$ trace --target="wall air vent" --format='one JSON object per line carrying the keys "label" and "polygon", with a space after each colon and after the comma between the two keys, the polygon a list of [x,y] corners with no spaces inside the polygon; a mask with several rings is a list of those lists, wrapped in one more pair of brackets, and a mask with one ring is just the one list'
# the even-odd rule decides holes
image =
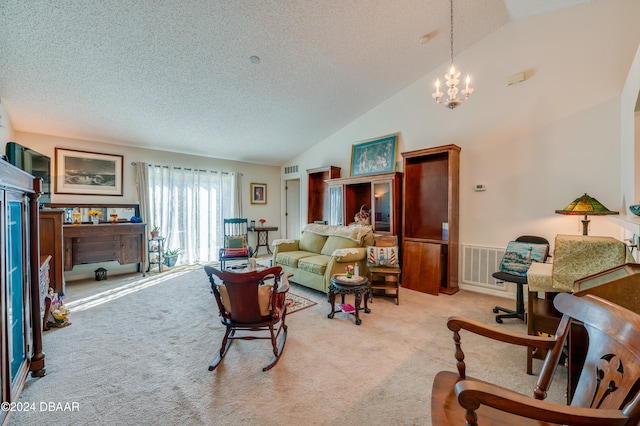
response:
{"label": "wall air vent", "polygon": [[293,165],[289,166],[285,166],[284,171],[285,175],[294,174],[294,173],[298,173],[298,165]]}
{"label": "wall air vent", "polygon": [[505,251],[505,249],[501,248],[481,247],[475,246],[463,245],[463,274],[462,283],[471,284],[506,291],[507,289],[504,283],[496,281],[492,276],[494,272],[499,271],[500,264]]}

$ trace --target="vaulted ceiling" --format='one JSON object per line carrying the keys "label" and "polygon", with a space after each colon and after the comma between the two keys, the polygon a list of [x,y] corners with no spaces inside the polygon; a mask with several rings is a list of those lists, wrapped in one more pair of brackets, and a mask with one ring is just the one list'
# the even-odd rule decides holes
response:
{"label": "vaulted ceiling", "polygon": [[[279,165],[325,138],[448,60],[449,54],[449,1],[445,0],[4,0],[0,1],[0,97],[14,130],[259,163]],[[454,0],[455,49],[458,53],[512,20],[592,1],[588,0]],[[430,37],[427,44],[418,42],[427,33]]]}

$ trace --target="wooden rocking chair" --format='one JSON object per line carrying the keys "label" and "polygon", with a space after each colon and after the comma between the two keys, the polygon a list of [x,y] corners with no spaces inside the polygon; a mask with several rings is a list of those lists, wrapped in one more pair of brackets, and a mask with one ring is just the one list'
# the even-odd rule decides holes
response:
{"label": "wooden rocking chair", "polygon": [[[274,356],[270,362],[263,367],[263,371],[271,369],[278,361],[282,353],[286,341],[287,331],[286,319],[287,309],[285,297],[289,289],[288,278],[291,274],[282,279],[282,268],[278,266],[259,271],[241,272],[222,271],[206,265],[204,269],[208,276],[219,309],[221,322],[226,328],[219,354],[209,368],[210,372],[216,368],[226,354],[232,340],[237,339],[249,340],[260,339],[266,339],[271,340]],[[244,334],[236,337],[236,331],[247,332],[259,332],[269,331],[268,335],[255,335]]]}
{"label": "wooden rocking chair", "polygon": [[219,261],[222,269],[226,268],[226,262],[231,261],[247,261],[253,254],[252,247],[248,245],[248,219],[244,218],[231,218],[229,219],[223,219],[224,241],[224,247],[220,248],[219,253]]}
{"label": "wooden rocking chair", "polygon": [[[433,425],[547,425],[551,424],[572,425],[637,425],[640,418],[640,315],[592,295],[577,297],[567,293],[559,293],[553,304],[563,315],[554,338],[523,335],[503,331],[471,320],[455,317],[449,318],[448,327],[453,333],[458,372],[439,372],[434,379],[431,404],[432,419]],[[466,377],[464,354],[461,348],[460,333],[461,328],[501,342],[549,349],[532,398],[496,385]],[[556,369],[571,323],[581,321],[588,333],[589,340],[586,360],[571,405],[552,403],[543,400]]]}

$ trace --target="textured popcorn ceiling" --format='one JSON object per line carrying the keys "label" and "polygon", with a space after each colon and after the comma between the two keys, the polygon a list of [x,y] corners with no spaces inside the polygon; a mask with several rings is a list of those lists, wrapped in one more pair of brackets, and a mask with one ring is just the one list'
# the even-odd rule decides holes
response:
{"label": "textured popcorn ceiling", "polygon": [[[449,1],[443,0],[25,0],[0,0],[0,98],[15,130],[269,164],[281,164],[331,134],[449,59]],[[593,0],[455,0],[455,52],[461,51],[512,20]],[[426,33],[436,34],[428,44],[420,45],[419,38]],[[258,65],[249,61],[252,54],[260,58]]]}

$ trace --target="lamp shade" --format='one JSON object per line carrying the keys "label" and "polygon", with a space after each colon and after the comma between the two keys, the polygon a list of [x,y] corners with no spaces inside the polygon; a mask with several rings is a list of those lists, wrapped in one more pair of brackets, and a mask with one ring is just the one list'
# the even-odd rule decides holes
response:
{"label": "lamp shade", "polygon": [[556,210],[556,214],[575,215],[604,215],[619,214],[619,212],[610,210],[594,198],[589,196],[585,193],[584,195],[578,198],[561,210]]}
{"label": "lamp shade", "polygon": [[588,235],[589,220],[587,216],[592,215],[605,215],[620,214],[616,211],[611,211],[608,209],[601,203],[594,198],[589,196],[585,193],[584,195],[578,198],[561,210],[556,210],[556,214],[573,215],[584,215],[584,219],[582,220],[583,230],[583,235]]}

